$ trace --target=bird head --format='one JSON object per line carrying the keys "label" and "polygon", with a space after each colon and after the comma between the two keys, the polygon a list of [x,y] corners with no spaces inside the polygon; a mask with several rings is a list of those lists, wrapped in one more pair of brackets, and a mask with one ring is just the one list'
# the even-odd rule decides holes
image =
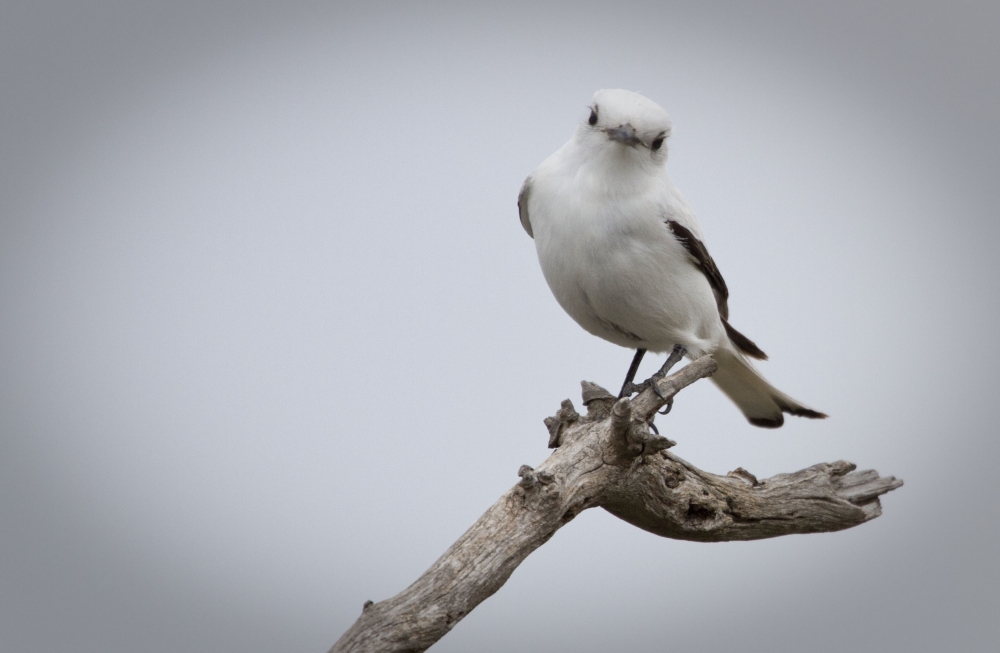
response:
{"label": "bird head", "polygon": [[670,118],[663,108],[638,93],[618,89],[606,90],[595,92],[587,117],[578,128],[577,138],[583,144],[594,148],[609,155],[640,163],[663,165],[666,159],[666,141],[672,130]]}

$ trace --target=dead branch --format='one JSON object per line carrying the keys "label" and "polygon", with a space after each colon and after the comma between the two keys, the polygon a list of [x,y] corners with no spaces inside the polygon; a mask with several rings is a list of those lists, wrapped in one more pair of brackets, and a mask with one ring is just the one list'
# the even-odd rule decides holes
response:
{"label": "dead branch", "polygon": [[616,399],[600,386],[583,382],[583,401],[588,413],[581,417],[567,399],[556,415],[545,420],[554,453],[536,469],[523,465],[519,471],[520,480],[478,519],[416,582],[396,596],[378,603],[367,602],[360,617],[332,648],[330,653],[419,652],[433,645],[473,609],[502,586],[516,567],[531,553],[583,510],[599,506],[633,525],[663,537],[708,542],[760,539],[792,534],[838,531],[858,525],[881,515],[879,496],[900,487],[903,481],[871,471],[857,472],[854,464],[843,461],[815,465],[801,471],[759,480],[741,467],[723,477],[702,471],[666,450],[675,443],[649,431],[649,419],[681,389],[715,372],[716,362],[706,355],[657,383],[662,397],[649,387],[633,399]]}

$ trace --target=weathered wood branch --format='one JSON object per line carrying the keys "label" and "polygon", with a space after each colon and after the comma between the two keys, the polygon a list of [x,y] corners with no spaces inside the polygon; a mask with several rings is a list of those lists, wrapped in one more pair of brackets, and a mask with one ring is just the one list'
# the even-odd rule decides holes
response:
{"label": "weathered wood branch", "polygon": [[656,381],[662,397],[649,387],[633,399],[616,399],[601,387],[584,382],[583,398],[588,414],[581,416],[566,399],[556,416],[546,419],[553,454],[535,470],[525,464],[519,471],[521,480],[480,517],[419,579],[398,595],[378,603],[366,602],[361,616],[333,647],[329,653],[414,652],[426,650],[486,598],[498,590],[525,558],[583,510],[597,506],[642,529],[669,538],[709,542],[761,539],[797,533],[829,532],[856,526],[881,515],[879,496],[901,486],[903,481],[871,471],[857,472],[851,462],[822,463],[791,474],[782,474],[759,481],[742,467],[722,477],[702,471],[667,451],[674,443],[650,431],[649,419],[681,389],[715,372],[716,363],[707,355],[668,377]]}

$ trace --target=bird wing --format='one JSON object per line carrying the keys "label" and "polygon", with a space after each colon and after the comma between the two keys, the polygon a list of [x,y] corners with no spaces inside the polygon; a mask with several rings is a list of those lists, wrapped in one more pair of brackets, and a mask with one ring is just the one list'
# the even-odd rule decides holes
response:
{"label": "bird wing", "polygon": [[704,275],[708,281],[716,300],[718,310],[727,334],[736,347],[751,357],[766,360],[767,356],[759,347],[748,338],[733,328],[728,322],[728,288],[718,268],[703,242],[694,235],[691,230],[675,220],[666,220],[665,223],[679,243],[686,249],[691,258],[692,262]]}
{"label": "bird wing", "polygon": [[724,319],[728,319],[728,299],[729,293],[726,283],[704,244],[686,227],[675,220],[667,220],[666,224],[674,236],[687,251],[693,260],[692,261],[706,277],[713,291],[720,315]]}
{"label": "bird wing", "polygon": [[533,234],[528,214],[528,202],[532,188],[533,182],[533,175],[529,175],[524,182],[519,193],[517,201],[520,219],[522,226],[529,236],[533,238]]}

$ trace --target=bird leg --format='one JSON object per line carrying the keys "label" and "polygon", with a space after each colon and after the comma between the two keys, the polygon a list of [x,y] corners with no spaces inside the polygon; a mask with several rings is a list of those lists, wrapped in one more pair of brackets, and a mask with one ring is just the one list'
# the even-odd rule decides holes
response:
{"label": "bird leg", "polygon": [[[646,350],[637,348],[636,353],[628,372],[620,393],[619,398],[626,397],[651,387],[661,399],[667,399],[660,391],[657,382],[665,377],[674,365],[682,359],[686,353],[686,348],[681,345],[675,345],[661,368],[648,379],[639,384],[633,382],[640,363]],[[660,414],[668,414],[672,405],[671,400]]]}
{"label": "bird leg", "polygon": [[666,377],[672,367],[683,358],[687,351],[683,345],[675,345],[662,367],[655,374],[651,376],[649,381],[655,393],[662,399],[668,400],[666,406],[659,414],[664,415],[668,414],[672,408],[673,402],[673,397],[667,399],[661,392],[658,385],[659,380]]}
{"label": "bird leg", "polygon": [[647,350],[642,348],[638,348],[628,371],[619,395],[619,399],[633,394],[640,391],[646,387],[646,383],[638,385],[633,383],[634,379],[644,355]]}

